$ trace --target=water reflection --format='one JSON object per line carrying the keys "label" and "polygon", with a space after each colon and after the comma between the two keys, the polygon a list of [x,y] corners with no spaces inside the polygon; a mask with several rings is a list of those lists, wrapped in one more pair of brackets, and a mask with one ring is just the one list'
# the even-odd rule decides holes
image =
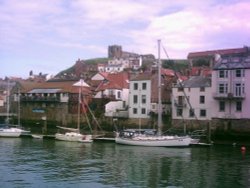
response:
{"label": "water reflection", "polygon": [[247,149],[243,157],[239,147],[228,147],[194,148],[158,148],[116,145],[115,143],[78,143],[49,140],[23,139],[18,138],[16,139],[0,139],[0,169],[1,167],[0,175],[1,187],[172,187],[250,187],[249,179],[250,175],[250,153]]}

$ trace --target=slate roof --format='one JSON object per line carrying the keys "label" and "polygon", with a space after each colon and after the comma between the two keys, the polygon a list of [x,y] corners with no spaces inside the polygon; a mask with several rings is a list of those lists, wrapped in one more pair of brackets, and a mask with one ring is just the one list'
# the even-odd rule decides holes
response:
{"label": "slate roof", "polygon": [[238,69],[250,69],[250,55],[249,57],[243,58],[236,57],[232,58],[223,58],[218,62],[214,65],[213,69],[216,70],[221,70],[225,69],[223,70]]}
{"label": "slate roof", "polygon": [[182,82],[182,84],[177,84],[176,88],[177,87],[181,87],[181,85],[185,88],[191,88],[206,87],[210,87],[211,85],[211,78],[209,77],[197,76],[193,76],[191,77],[187,80]]}

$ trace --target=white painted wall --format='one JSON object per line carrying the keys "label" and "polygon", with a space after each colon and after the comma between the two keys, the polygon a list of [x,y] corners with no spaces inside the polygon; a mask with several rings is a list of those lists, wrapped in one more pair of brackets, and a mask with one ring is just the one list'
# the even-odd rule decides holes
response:
{"label": "white painted wall", "polygon": [[124,101],[111,101],[105,105],[105,116],[113,117],[112,116],[118,111],[116,110],[121,110],[125,108],[123,102]]}
{"label": "white painted wall", "polygon": [[[130,81],[129,88],[130,88],[129,97],[129,117],[132,118],[150,118],[149,113],[151,109],[151,80],[141,80],[139,81]],[[133,102],[134,95],[138,96],[138,102],[136,103]],[[146,102],[144,105],[142,102],[142,97],[143,95],[146,96]],[[147,86],[146,90],[143,90],[142,88],[142,84],[146,82]],[[137,83],[138,85],[138,89],[136,90],[134,90],[134,83]],[[142,108],[146,109],[146,113],[144,114],[141,113]],[[137,114],[134,114],[134,110],[132,109],[137,109]]]}
{"label": "white painted wall", "polygon": [[212,94],[213,96],[218,95],[218,85],[223,82],[228,84],[228,91],[225,95],[225,98],[228,94],[229,93],[233,93],[231,94],[235,95],[235,89],[234,85],[237,81],[238,82],[244,83],[244,99],[240,101],[242,101],[242,110],[241,112],[236,110],[236,99],[228,100],[230,99],[225,99],[225,111],[220,111],[219,106],[219,101],[223,99],[215,99],[213,100],[211,105],[212,107],[211,112],[212,110],[212,116],[213,118],[232,119],[249,119],[250,117],[250,85],[248,82],[250,79],[250,69],[245,69],[245,76],[241,78],[236,78],[235,75],[235,69],[233,70],[227,70],[228,72],[228,77],[226,78],[219,78],[218,73],[219,75],[219,70],[214,70],[212,73]]}
{"label": "white painted wall", "polygon": [[[210,87],[206,87],[204,92],[202,92],[201,93],[200,88],[184,88],[184,90],[187,96],[187,98],[189,98],[190,103],[198,120],[211,120],[211,114],[212,106],[211,106],[213,98],[212,97],[212,88]],[[178,91],[178,88],[174,87],[173,89],[172,87],[172,118],[175,119],[183,119],[181,118],[188,119],[195,119],[195,115],[194,117],[190,117],[190,112],[189,114],[190,107],[188,104],[187,99],[184,97],[184,102],[185,106],[181,109],[183,109],[183,117],[181,116],[177,116],[177,108],[175,104],[175,100],[177,103],[178,97],[178,96],[185,96],[183,95],[185,94],[181,91]],[[201,117],[200,114],[200,110],[202,109],[206,110],[206,117]],[[200,96],[205,96],[205,102],[204,104],[200,104]]]}

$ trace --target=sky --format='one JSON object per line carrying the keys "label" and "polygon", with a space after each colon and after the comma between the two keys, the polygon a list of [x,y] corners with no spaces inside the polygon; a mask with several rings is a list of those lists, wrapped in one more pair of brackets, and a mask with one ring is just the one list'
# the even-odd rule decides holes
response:
{"label": "sky", "polygon": [[[157,40],[161,40],[161,44],[163,45],[171,59],[186,59],[189,52],[236,48],[240,48],[244,46],[250,46],[250,0],[149,0],[0,0],[0,79],[9,76],[27,78],[31,69],[35,75],[40,73],[53,75],[74,65],[77,59],[85,60],[93,58],[108,57],[108,45],[121,45],[123,50],[140,54],[154,54],[157,58]],[[168,57],[162,52],[161,57],[166,59]]]}

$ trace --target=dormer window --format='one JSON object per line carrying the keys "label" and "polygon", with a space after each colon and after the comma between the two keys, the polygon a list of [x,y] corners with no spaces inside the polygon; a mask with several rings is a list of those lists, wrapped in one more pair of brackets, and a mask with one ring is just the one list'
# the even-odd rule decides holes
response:
{"label": "dormer window", "polygon": [[245,76],[244,73],[244,69],[238,69],[236,70],[235,71],[235,77],[240,78],[240,77],[244,77]]}
{"label": "dormer window", "polygon": [[220,70],[219,73],[219,78],[227,78],[228,76],[228,71],[226,70]]}

